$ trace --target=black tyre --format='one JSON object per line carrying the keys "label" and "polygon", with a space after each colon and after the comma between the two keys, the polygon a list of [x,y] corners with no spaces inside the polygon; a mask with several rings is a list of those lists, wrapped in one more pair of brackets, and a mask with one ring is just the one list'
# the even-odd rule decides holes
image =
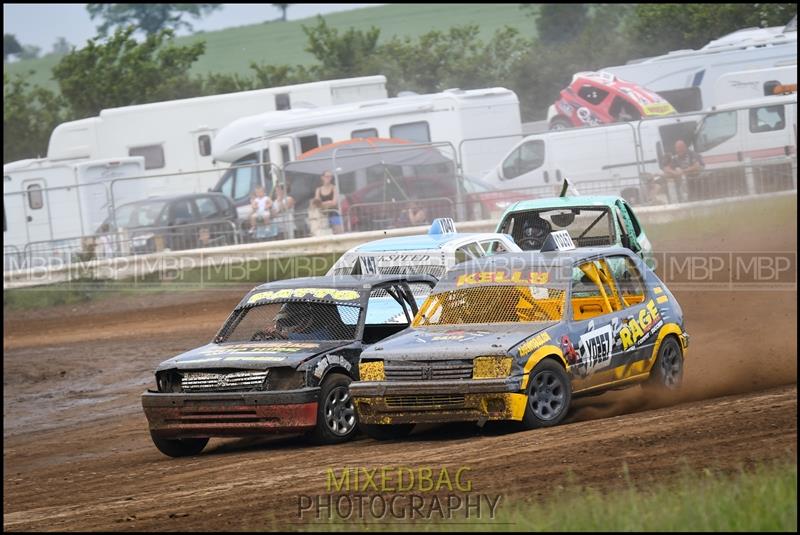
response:
{"label": "black tyre", "polygon": [[337,373],[330,373],[322,382],[318,406],[316,427],[308,436],[311,441],[318,444],[332,444],[344,442],[354,437],[358,428],[358,422],[354,404],[349,392],[349,384],[353,381],[350,377]]}
{"label": "black tyre", "polygon": [[525,413],[522,420],[523,428],[530,429],[554,426],[560,423],[566,415],[571,402],[571,382],[563,366],[551,359],[545,359],[538,363],[531,372],[527,392],[528,398]]}
{"label": "black tyre", "polygon": [[373,425],[362,424],[361,429],[370,437],[376,440],[384,441],[401,439],[407,436],[413,431],[415,424],[399,424]]}
{"label": "black tyre", "polygon": [[655,362],[651,370],[649,378],[645,386],[652,391],[670,392],[679,389],[682,383],[683,373],[683,355],[681,346],[677,339],[672,336],[668,336],[662,342]]}
{"label": "black tyre", "polygon": [[154,435],[151,430],[151,438],[156,447],[164,454],[173,458],[197,455],[201,452],[208,442],[210,438],[194,438],[168,439]]}
{"label": "black tyre", "polygon": [[564,117],[557,116],[550,122],[549,129],[552,130],[561,130],[573,128],[574,126],[570,120]]}

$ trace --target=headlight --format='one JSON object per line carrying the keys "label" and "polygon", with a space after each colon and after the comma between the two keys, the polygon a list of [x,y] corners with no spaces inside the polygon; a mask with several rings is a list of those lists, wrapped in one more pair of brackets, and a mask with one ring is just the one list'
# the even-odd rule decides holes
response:
{"label": "headlight", "polygon": [[269,368],[266,383],[266,390],[274,391],[295,390],[305,387],[305,373],[290,367],[276,367]]}
{"label": "headlight", "polygon": [[486,379],[507,377],[510,374],[513,358],[508,356],[487,356],[475,358],[473,362],[473,379]]}
{"label": "headlight", "polygon": [[156,380],[159,392],[170,393],[177,393],[182,392],[181,380],[182,378],[178,372],[174,370],[169,370],[156,373]]}
{"label": "headlight", "polygon": [[385,380],[384,363],[383,361],[372,361],[370,362],[361,362],[359,365],[359,376],[361,381],[380,381]]}

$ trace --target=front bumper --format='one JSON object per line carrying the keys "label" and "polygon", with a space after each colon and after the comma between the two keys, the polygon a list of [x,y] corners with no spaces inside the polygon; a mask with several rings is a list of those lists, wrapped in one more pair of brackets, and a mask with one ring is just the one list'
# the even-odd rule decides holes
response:
{"label": "front bumper", "polygon": [[225,436],[242,436],[275,432],[291,432],[308,430],[316,425],[319,388],[306,388],[297,390],[264,392],[198,393],[164,393],[148,391],[142,395],[142,405],[152,433],[165,438]]}
{"label": "front bumper", "polygon": [[351,383],[349,388],[358,412],[360,422],[367,424],[433,423],[457,421],[522,420],[528,396],[520,393],[520,381],[507,378],[491,379],[444,381],[431,380],[421,381],[375,381]]}

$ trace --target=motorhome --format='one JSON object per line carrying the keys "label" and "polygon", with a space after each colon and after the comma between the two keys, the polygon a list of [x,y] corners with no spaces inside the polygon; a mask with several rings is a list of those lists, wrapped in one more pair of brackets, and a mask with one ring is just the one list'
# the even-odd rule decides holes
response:
{"label": "motorhome", "polygon": [[79,237],[93,234],[107,217],[112,203],[110,192],[111,184],[118,180],[121,185],[117,190],[116,202],[121,203],[142,198],[142,193],[124,178],[142,176],[146,162],[142,156],[114,159],[86,161],[51,162],[45,159],[33,159],[18,161],[4,166],[3,194],[4,236],[4,252],[22,252],[28,244]]}
{"label": "motorhome", "polygon": [[[138,105],[102,110],[98,116],[64,123],[54,128],[49,141],[47,159],[54,162],[75,159],[93,160],[134,156],[143,156],[145,160],[145,175],[151,176],[211,169],[218,167],[212,155],[212,139],[218,130],[236,119],[261,112],[342,104],[386,97],[386,78],[382,76],[365,77],[317,82]],[[216,182],[220,175],[207,173],[184,177],[179,191],[165,191],[158,181],[147,181],[147,188],[160,188],[159,193],[187,193],[205,190]]]}
{"label": "motorhome", "polygon": [[757,99],[766,96],[778,95],[796,91],[797,75],[797,66],[796,62],[792,65],[761,69],[752,69],[733,72],[720,76],[714,87],[714,100],[716,106],[747,100]]}
{"label": "motorhome", "polygon": [[796,74],[797,50],[797,30],[788,26],[784,27],[742,29],[711,42],[699,50],[677,50],[661,56],[631,61],[627,65],[608,67],[601,69],[657,92],[666,99],[680,112],[688,112],[706,109],[721,103],[717,98],[717,82],[723,75],[744,70],[773,69],[793,66]]}
{"label": "motorhome", "polygon": [[264,169],[284,166],[318,147],[345,140],[363,138],[389,138],[406,140],[416,144],[436,143],[447,145],[442,149],[448,158],[459,163],[463,175],[478,177],[486,173],[511,146],[522,138],[519,100],[513,91],[498,87],[474,90],[449,89],[440,93],[423,95],[408,95],[318,109],[299,109],[261,114],[235,121],[220,131],[214,139],[214,159],[233,164],[213,190],[231,193],[238,206],[248,203],[250,194],[258,183],[270,191],[272,175]]}

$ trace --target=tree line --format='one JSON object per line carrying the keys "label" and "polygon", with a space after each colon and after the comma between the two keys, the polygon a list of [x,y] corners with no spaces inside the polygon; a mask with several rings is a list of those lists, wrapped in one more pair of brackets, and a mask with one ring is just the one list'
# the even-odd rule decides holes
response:
{"label": "tree line", "polygon": [[[145,39],[137,40],[133,36],[141,26],[125,25],[125,19],[107,17],[103,33],[116,26],[115,32],[91,39],[84,48],[66,53],[52,71],[61,93],[31,85],[26,76],[4,76],[4,162],[45,155],[50,133],[61,122],[94,116],[106,108],[256,89],[296,83],[379,74],[385,74],[390,95],[406,90],[427,94],[454,87],[465,89],[500,86],[514,90],[520,99],[523,121],[540,119],[575,72],[596,69],[681,48],[697,48],[722,35],[746,26],[780,26],[796,14],[796,4],[649,4],[627,5],[603,4],[521,4],[521,14],[530,18],[538,34],[530,38],[511,26],[497,31],[487,42],[480,39],[478,26],[471,25],[432,31],[415,38],[393,37],[382,41],[379,28],[338,30],[329,26],[321,16],[311,25],[302,27],[307,39],[306,49],[316,60],[311,66],[252,63],[250,75],[212,73],[204,75],[189,75],[190,67],[205,51],[205,42],[182,47],[175,44],[173,30],[163,25],[148,26]],[[216,4],[198,4],[207,8],[196,13],[214,11]]]}

